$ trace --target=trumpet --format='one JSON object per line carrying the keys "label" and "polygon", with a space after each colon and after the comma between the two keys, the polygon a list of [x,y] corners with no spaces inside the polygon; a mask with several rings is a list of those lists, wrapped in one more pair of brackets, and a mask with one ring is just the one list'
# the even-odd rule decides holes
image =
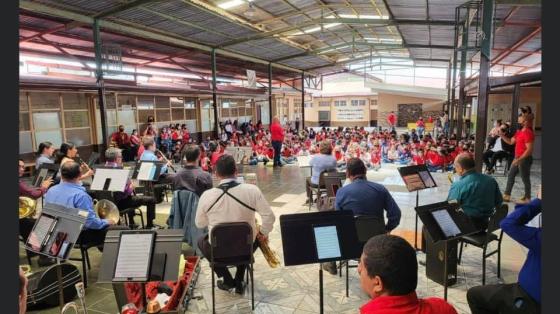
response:
{"label": "trumpet", "polygon": [[156,149],[156,154],[157,152],[168,165],[170,169],[172,169],[175,173],[176,171],[176,170],[173,166],[172,164],[165,156],[160,150]]}
{"label": "trumpet", "polygon": [[19,219],[27,218],[31,217],[35,214],[36,210],[37,203],[34,199],[27,197],[20,196],[19,199]]}
{"label": "trumpet", "polygon": [[[281,263],[279,259],[278,254],[270,248],[268,241],[267,242],[263,241],[258,238],[257,237],[258,245],[259,247],[262,252],[265,259],[271,268],[275,268],[281,265]],[[260,231],[260,225],[257,224],[257,229],[259,233]]]}

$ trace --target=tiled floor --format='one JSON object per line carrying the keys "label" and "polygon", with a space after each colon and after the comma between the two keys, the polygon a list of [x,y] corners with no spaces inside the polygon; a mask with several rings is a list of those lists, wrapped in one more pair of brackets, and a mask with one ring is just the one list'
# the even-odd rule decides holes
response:
{"label": "tiled floor", "polygon": [[[318,265],[270,268],[258,250],[255,254],[255,291],[256,313],[319,313]],[[309,170],[291,166],[276,169],[260,166],[244,166],[243,173],[256,173],[258,184],[278,217],[283,214],[308,211],[307,206],[302,206],[305,201],[304,177],[309,174]],[[356,268],[350,270],[350,293],[348,298],[345,294],[345,279],[325,273],[325,312],[330,313],[357,313],[358,308],[369,299],[360,289]],[[415,202],[415,195],[407,192],[394,167],[385,165],[380,171],[368,173],[369,179],[384,184],[391,192],[403,213],[400,225],[394,232],[408,239],[413,239],[415,217],[413,209]],[[481,284],[481,249],[469,247],[463,251],[463,262],[458,267],[458,283],[449,289],[449,302],[454,305],[459,313],[469,313],[465,295],[468,288]],[[111,285],[95,283],[100,263],[101,254],[96,250],[91,250],[92,269],[89,273],[90,286],[86,289],[86,302],[89,313],[118,313]],[[527,251],[505,235],[502,247],[502,279],[496,278],[496,256],[491,257],[487,265],[487,284],[516,281],[517,274],[524,260]],[[203,261],[201,275],[195,290],[195,296],[202,296],[201,299],[191,301],[187,313],[211,313],[211,297],[210,272],[207,262]],[[217,313],[251,313],[250,293],[248,288],[246,295],[240,296],[217,290]],[[437,188],[420,192],[420,205],[445,200],[450,184],[445,173],[435,173],[434,177],[438,184]],[[420,296],[443,296],[443,287],[425,277],[425,267],[419,264],[419,277],[417,291]],[[270,238],[271,247],[276,250],[282,259],[281,239],[278,218]],[[165,202],[157,206],[157,222],[163,226],[171,205]],[[541,175],[540,162],[535,162],[532,168],[532,179],[534,192],[540,181]],[[514,198],[521,197],[522,183],[518,177],[513,194]],[[59,313],[58,307],[49,309],[33,311],[29,313]],[[505,177],[497,177],[501,190],[505,187]],[[22,264],[26,263],[24,252],[20,249],[20,260]],[[418,260],[424,260],[426,255],[419,253]]]}

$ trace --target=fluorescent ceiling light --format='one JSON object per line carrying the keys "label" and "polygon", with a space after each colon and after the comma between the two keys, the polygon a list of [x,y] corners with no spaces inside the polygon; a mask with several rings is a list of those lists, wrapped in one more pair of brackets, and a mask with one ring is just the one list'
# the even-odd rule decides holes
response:
{"label": "fluorescent ceiling light", "polygon": [[366,41],[380,42],[384,42],[401,43],[402,41],[402,39],[386,38],[365,38]]}
{"label": "fluorescent ceiling light", "polygon": [[[339,16],[342,18],[348,18],[367,19],[381,19],[386,20],[384,19],[389,19],[389,16],[370,15],[363,15],[345,14],[340,14]],[[330,16],[326,18],[334,18],[334,16]]]}
{"label": "fluorescent ceiling light", "polygon": [[229,9],[240,5],[244,3],[244,1],[240,0],[229,0],[231,1],[227,1],[220,4],[218,6],[223,9]]}
{"label": "fluorescent ceiling light", "polygon": [[[313,28],[305,30],[304,29],[304,33],[308,34],[311,33],[316,32],[321,30],[321,26]],[[323,29],[328,29],[342,24],[340,23],[328,23],[330,24],[325,24],[323,27]]]}

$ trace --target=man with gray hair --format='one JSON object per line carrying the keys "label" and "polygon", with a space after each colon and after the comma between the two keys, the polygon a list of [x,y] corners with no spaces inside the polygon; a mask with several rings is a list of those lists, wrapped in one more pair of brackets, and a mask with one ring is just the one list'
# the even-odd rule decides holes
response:
{"label": "man with gray hair", "polygon": [[[146,228],[151,229],[153,226],[153,221],[155,218],[155,207],[156,201],[154,197],[150,196],[144,196],[134,195],[134,187],[132,182],[129,178],[124,192],[118,192],[114,193],[114,199],[120,211],[131,208],[136,208],[145,205],[147,208],[147,221]],[[121,149],[112,147],[105,151],[106,162],[104,166],[112,168],[123,168],[122,162],[123,160]],[[134,214],[133,210],[128,212],[129,223],[135,230]]]}

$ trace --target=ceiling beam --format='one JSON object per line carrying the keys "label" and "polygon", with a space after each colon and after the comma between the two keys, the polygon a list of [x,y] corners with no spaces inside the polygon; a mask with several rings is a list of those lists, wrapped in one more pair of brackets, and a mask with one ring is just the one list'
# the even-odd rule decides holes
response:
{"label": "ceiling beam", "polygon": [[[145,40],[160,42],[176,47],[187,48],[192,48],[207,52],[211,52],[213,48],[209,46],[191,41],[181,37],[164,34],[159,30],[139,25],[125,25],[105,20],[100,20],[100,27],[120,33],[139,37]],[[89,16],[65,10],[55,8],[27,0],[19,0],[19,8],[33,12],[71,20],[81,22],[89,25],[93,25],[93,18]],[[223,49],[216,49],[216,53],[224,56],[260,64],[268,65],[270,61]],[[303,70],[272,62],[272,66],[281,69],[292,72],[301,73]]]}
{"label": "ceiling beam", "polygon": [[116,6],[115,7],[99,13],[96,14],[92,17],[102,19],[121,12],[152,2],[163,1],[161,0],[133,0],[126,3]]}
{"label": "ceiling beam", "polygon": [[345,60],[339,61],[326,65],[305,69],[305,71],[312,71],[323,68],[327,67],[336,66],[342,65],[350,63],[355,62],[366,60],[372,58],[376,59],[381,58],[398,60],[400,59],[404,60],[421,61],[445,62],[449,62],[449,60],[447,59],[439,59],[417,58],[413,58],[415,59],[404,57],[379,56],[374,56],[372,57],[368,56],[364,56],[362,57],[352,58]]}
{"label": "ceiling beam", "polygon": [[324,24],[331,24],[335,23],[346,24],[371,25],[391,26],[392,25],[432,25],[455,26],[455,21],[431,20],[416,20],[402,19],[398,20],[384,19],[377,19],[343,18],[319,18],[278,29],[228,41],[217,46],[218,48],[222,48],[254,40],[270,37],[292,31],[300,28]]}
{"label": "ceiling beam", "polygon": [[493,59],[492,62],[491,66],[493,66],[498,63],[504,59],[517,49],[526,43],[540,33],[542,28],[540,25],[539,27],[534,30],[530,33],[519,40],[506,50],[504,51]]}

